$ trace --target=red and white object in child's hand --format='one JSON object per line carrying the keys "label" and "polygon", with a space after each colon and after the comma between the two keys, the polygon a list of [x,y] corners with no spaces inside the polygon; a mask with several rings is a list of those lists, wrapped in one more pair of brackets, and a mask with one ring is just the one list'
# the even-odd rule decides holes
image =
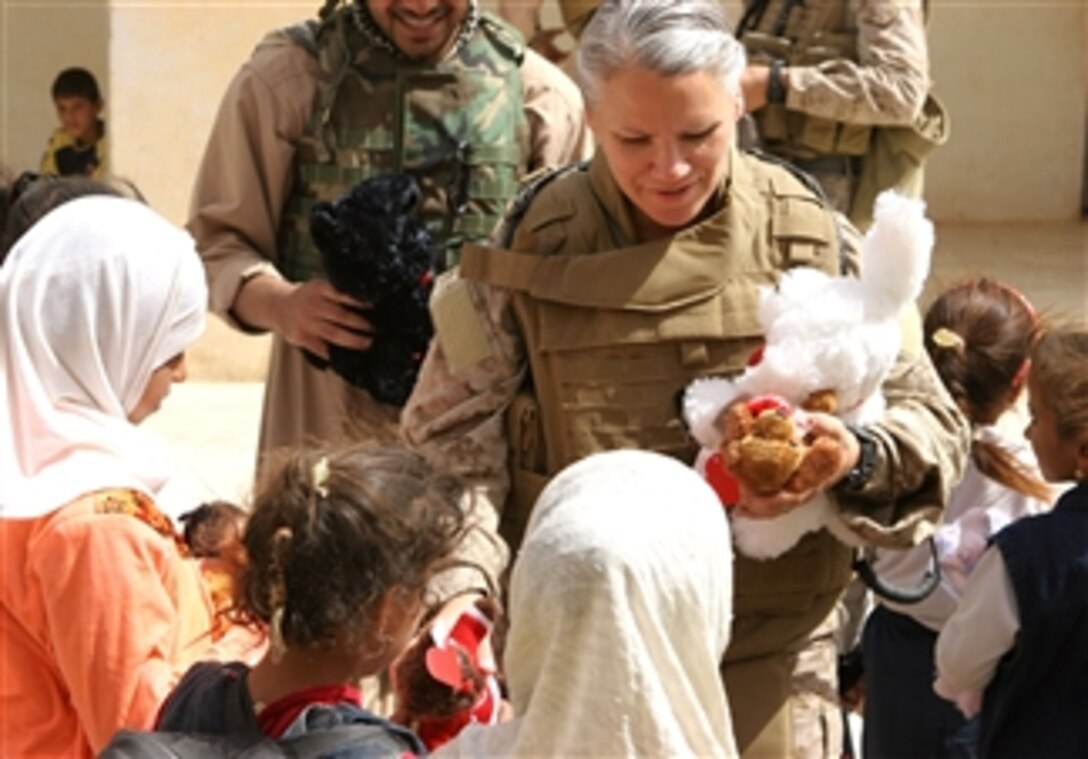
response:
{"label": "red and white object in child's hand", "polygon": [[490,667],[482,666],[479,659],[479,648],[491,632],[494,623],[480,608],[474,606],[464,610],[448,630],[438,621],[431,629],[431,646],[425,651],[425,668],[430,677],[449,688],[456,694],[469,694],[479,691],[471,706],[448,716],[421,716],[414,729],[430,751],[449,741],[469,724],[491,725],[498,721],[501,695],[497,679]]}

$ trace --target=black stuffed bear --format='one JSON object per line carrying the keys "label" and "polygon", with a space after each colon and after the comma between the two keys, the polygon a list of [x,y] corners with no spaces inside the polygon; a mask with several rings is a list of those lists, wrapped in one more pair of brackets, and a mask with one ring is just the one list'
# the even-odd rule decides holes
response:
{"label": "black stuffed bear", "polygon": [[411,174],[382,175],[363,181],[335,201],[315,203],[310,214],[310,233],[319,251],[328,280],[337,290],[373,306],[362,312],[373,327],[373,341],[369,350],[359,351],[329,345],[330,361],[326,362],[310,354],[306,354],[316,366],[328,366],[346,381],[369,392],[377,401],[400,407],[407,400],[434,329],[428,311],[435,257],[431,238],[417,215],[422,192]]}

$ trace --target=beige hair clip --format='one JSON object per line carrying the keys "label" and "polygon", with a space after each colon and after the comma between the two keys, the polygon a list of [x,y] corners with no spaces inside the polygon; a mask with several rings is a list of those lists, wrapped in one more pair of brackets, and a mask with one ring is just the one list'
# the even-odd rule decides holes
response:
{"label": "beige hair clip", "polygon": [[281,604],[274,609],[270,620],[268,633],[269,637],[269,652],[272,660],[275,664],[280,661],[286,651],[286,646],[283,636],[282,626],[283,624],[284,608]]}
{"label": "beige hair clip", "polygon": [[965,346],[965,341],[963,337],[957,333],[945,327],[940,327],[934,331],[931,337],[932,341],[936,346],[947,349],[962,350]]}
{"label": "beige hair clip", "polygon": [[311,473],[312,485],[315,491],[320,497],[324,498],[328,496],[328,492],[327,483],[330,471],[328,457],[323,455],[313,466]]}

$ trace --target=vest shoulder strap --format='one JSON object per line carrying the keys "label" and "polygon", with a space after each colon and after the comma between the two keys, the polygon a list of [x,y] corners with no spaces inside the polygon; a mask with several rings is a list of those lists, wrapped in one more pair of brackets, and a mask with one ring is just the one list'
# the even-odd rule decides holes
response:
{"label": "vest shoulder strap", "polygon": [[468,245],[463,248],[459,271],[464,278],[523,292],[529,291],[545,258],[540,252],[521,253],[510,250],[515,234],[523,224],[536,226],[567,218],[572,214],[568,193],[548,193],[542,196],[543,191],[558,179],[577,171],[586,171],[589,162],[575,162],[564,166],[543,168],[523,178],[518,193],[512,201],[493,239],[493,246]]}
{"label": "vest shoulder strap", "polygon": [[[519,191],[511,201],[502,223],[497,231],[495,240],[499,247],[509,247],[518,228],[526,219],[531,205],[544,189],[557,179],[575,171],[584,171],[589,167],[589,162],[575,162],[564,166],[543,168],[524,177],[521,181]],[[537,206],[533,208],[533,216],[543,213],[548,214],[551,203],[546,206]]]}
{"label": "vest shoulder strap", "polygon": [[463,246],[460,263],[460,276],[471,281],[486,282],[492,285],[520,292],[528,292],[531,286],[541,262],[545,260],[537,254],[520,253],[503,248],[497,248],[471,243]]}
{"label": "vest shoulder strap", "polygon": [[[814,177],[790,162],[775,155],[756,149],[750,149],[746,152],[760,161],[783,170],[814,198],[813,202],[800,207],[809,211],[800,216],[795,214],[779,216],[779,223],[775,227],[787,236],[791,236],[788,226],[812,225],[818,227],[827,224],[826,219],[830,218],[839,252],[839,274],[856,274],[856,262],[851,259],[851,252],[856,246],[853,239],[858,235],[844,215],[835,211],[830,201],[819,183]],[[784,185],[780,181],[773,183],[777,192]],[[797,206],[790,210],[797,210]]]}
{"label": "vest shoulder strap", "polygon": [[279,32],[286,40],[301,47],[316,58],[318,54],[318,34],[321,23],[315,20],[307,20],[282,28]]}
{"label": "vest shoulder strap", "polygon": [[515,27],[488,13],[481,13],[479,24],[480,29],[500,54],[520,66],[523,62],[525,55],[525,46],[520,33]]}

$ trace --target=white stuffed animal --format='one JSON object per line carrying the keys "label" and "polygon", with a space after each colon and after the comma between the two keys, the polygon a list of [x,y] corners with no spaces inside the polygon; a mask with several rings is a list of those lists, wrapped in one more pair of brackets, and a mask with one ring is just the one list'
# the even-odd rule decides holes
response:
{"label": "white stuffed animal", "polygon": [[[711,378],[695,380],[684,393],[684,417],[695,439],[703,448],[696,466],[703,467],[722,444],[721,416],[724,409],[735,400],[770,395],[779,396],[796,409],[813,393],[831,389],[837,398],[838,416],[846,422],[861,425],[881,419],[886,405],[880,387],[893,366],[901,345],[899,314],[919,296],[929,269],[935,234],[922,201],[885,190],[876,200],[873,224],[863,240],[860,255],[860,277],[835,277],[807,267],[788,270],[774,287],[762,288],[758,316],[766,340],[760,360],[733,379]],[[756,519],[735,514],[731,517],[734,537],[739,550],[752,558],[772,558],[789,550],[805,533],[826,527],[846,542],[856,542],[838,519],[827,494],[822,493],[794,510],[772,519]],[[718,473],[703,471],[713,481]]]}

